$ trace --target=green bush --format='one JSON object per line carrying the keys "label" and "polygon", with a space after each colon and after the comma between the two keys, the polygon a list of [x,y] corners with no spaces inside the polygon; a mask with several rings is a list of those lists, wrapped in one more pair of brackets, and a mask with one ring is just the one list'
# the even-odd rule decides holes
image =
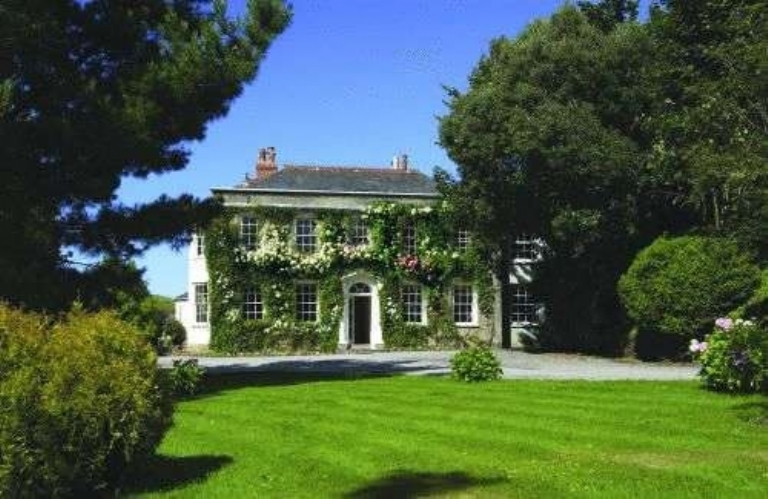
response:
{"label": "green bush", "polygon": [[706,338],[705,342],[691,341],[690,349],[701,364],[700,376],[705,385],[712,390],[745,393],[768,391],[768,331],[749,321],[738,319],[734,321],[728,318],[717,319],[715,329]]}
{"label": "green bush", "polygon": [[501,363],[494,353],[490,348],[483,346],[473,346],[456,353],[450,360],[451,369],[454,377],[460,380],[468,382],[475,382],[495,380],[500,379],[502,375]]}
{"label": "green bush", "polygon": [[678,336],[683,342],[693,338],[700,338],[711,328],[715,318],[725,314],[746,301],[759,283],[759,270],[749,257],[734,241],[710,237],[688,236],[670,239],[662,237],[639,253],[630,267],[620,280],[618,289],[626,309],[641,331]]}
{"label": "green bush", "polygon": [[153,295],[138,297],[122,294],[119,297],[118,307],[120,318],[133,325],[140,331],[155,348],[157,353],[161,355],[168,354],[172,349],[183,346],[186,340],[186,332],[183,325],[173,317],[173,303],[169,298]]}
{"label": "green bush", "polygon": [[169,387],[176,396],[186,396],[193,395],[197,392],[200,383],[204,374],[204,370],[199,367],[197,359],[178,359],[173,361],[173,366],[168,372]]}
{"label": "green bush", "polygon": [[89,496],[106,494],[119,480],[127,465],[143,458],[153,452],[170,422],[171,408],[157,373],[155,354],[136,329],[107,312],[89,314],[77,309],[56,323],[43,316],[21,312],[0,304],[0,497],[36,496]]}
{"label": "green bush", "polygon": [[753,319],[764,328],[768,328],[768,269],[764,269],[761,275],[761,284],[745,304],[737,309],[730,315],[746,319]]}

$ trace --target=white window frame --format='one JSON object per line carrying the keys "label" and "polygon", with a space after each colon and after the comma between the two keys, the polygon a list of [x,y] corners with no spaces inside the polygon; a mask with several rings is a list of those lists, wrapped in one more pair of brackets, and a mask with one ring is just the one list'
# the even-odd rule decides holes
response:
{"label": "white window frame", "polygon": [[195,310],[195,323],[202,324],[208,323],[209,309],[208,311],[209,303],[209,296],[207,283],[193,283]]}
{"label": "white window frame", "polygon": [[[419,284],[410,282],[406,282],[401,286],[400,299],[400,304],[403,314],[403,319],[405,323],[412,324],[426,324],[426,295],[424,292],[424,288]],[[412,296],[417,293],[406,293],[406,287],[411,287],[416,289],[418,295],[419,315],[419,320],[410,320],[409,306],[412,304],[406,300],[406,296]]]}
{"label": "white window frame", "polygon": [[513,243],[512,252],[513,261],[518,262],[533,262],[541,259],[541,241],[527,234],[521,234],[516,236]]}
{"label": "white window frame", "polygon": [[[300,322],[318,322],[320,313],[319,306],[319,292],[317,283],[313,281],[300,281],[295,284],[295,319]],[[302,301],[302,297],[307,294],[301,288],[305,286],[313,286],[314,290],[314,301]],[[310,311],[309,308],[305,309],[304,306],[309,304],[314,303],[314,310]],[[308,314],[312,314],[312,318],[309,318]]]}
{"label": "white window frame", "polygon": [[[294,222],[294,242],[298,251],[302,253],[314,253],[317,248],[317,223],[314,218],[306,217],[296,218]],[[308,224],[309,232],[300,231],[300,227],[305,224]]]}
{"label": "white window frame", "polygon": [[257,250],[259,243],[259,226],[257,218],[251,215],[245,215],[240,218],[240,241],[244,248],[249,251]]}
{"label": "white window frame", "polygon": [[464,251],[468,249],[471,243],[471,234],[469,230],[465,229],[458,229],[456,232],[456,246],[460,251]]}
{"label": "white window frame", "polygon": [[416,255],[417,251],[417,236],[415,224],[411,219],[404,224],[402,231],[402,245],[403,251],[405,255]]}
{"label": "white window frame", "polygon": [[[535,325],[539,322],[536,314],[539,304],[535,301],[533,296],[529,289],[529,285],[525,283],[516,283],[511,285],[511,291],[510,318],[512,325],[516,326]],[[518,302],[518,298],[524,299]],[[531,309],[527,313],[526,309]],[[525,320],[516,320],[522,318]]]}
{"label": "white window frame", "polygon": [[353,221],[349,234],[349,243],[354,246],[367,246],[370,242],[370,234],[369,227],[366,221],[360,218],[358,218]]}
{"label": "white window frame", "polygon": [[199,257],[204,256],[204,235],[200,234],[196,234],[194,244],[195,242],[195,256]]}
{"label": "white window frame", "polygon": [[[458,282],[451,287],[451,315],[454,322],[457,326],[478,326],[478,302],[476,286],[468,283]],[[456,321],[456,309],[457,305],[456,298],[456,294],[457,288],[469,288],[470,298],[469,304],[470,306],[470,321]]]}
{"label": "white window frame", "polygon": [[246,289],[243,294],[243,306],[242,310],[244,320],[259,320],[264,318],[264,307],[263,296],[258,286],[247,288]]}

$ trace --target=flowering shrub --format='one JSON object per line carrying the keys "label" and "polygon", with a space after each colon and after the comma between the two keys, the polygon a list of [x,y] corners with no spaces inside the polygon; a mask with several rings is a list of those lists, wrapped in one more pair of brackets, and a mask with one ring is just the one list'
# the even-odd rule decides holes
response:
{"label": "flowering shrub", "polygon": [[700,375],[706,387],[719,391],[748,393],[768,390],[768,331],[748,320],[721,318],[716,321],[714,331],[706,337],[706,341],[692,340],[688,349],[701,363]]}

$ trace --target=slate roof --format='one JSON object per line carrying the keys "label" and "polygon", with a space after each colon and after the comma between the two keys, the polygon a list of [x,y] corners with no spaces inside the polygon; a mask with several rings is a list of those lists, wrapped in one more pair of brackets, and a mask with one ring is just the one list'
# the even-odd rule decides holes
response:
{"label": "slate roof", "polygon": [[236,188],[240,189],[266,191],[274,192],[279,191],[381,195],[408,195],[433,197],[438,195],[433,180],[420,172],[411,170],[397,170],[390,168],[285,165],[274,174],[264,179],[249,179]]}

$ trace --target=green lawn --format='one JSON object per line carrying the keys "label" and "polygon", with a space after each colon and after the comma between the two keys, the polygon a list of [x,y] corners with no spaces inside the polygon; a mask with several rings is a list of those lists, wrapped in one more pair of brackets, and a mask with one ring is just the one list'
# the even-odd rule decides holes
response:
{"label": "green lawn", "polygon": [[692,382],[592,382],[506,381],[471,386],[440,377],[388,377],[348,379],[262,376],[218,378],[200,397],[178,404],[174,425],[160,448],[161,456],[128,485],[127,492],[178,497],[408,497],[429,495],[463,497],[556,497],[560,496],[651,497],[656,496],[765,497],[768,485],[768,401],[764,396],[738,397],[708,393]]}

